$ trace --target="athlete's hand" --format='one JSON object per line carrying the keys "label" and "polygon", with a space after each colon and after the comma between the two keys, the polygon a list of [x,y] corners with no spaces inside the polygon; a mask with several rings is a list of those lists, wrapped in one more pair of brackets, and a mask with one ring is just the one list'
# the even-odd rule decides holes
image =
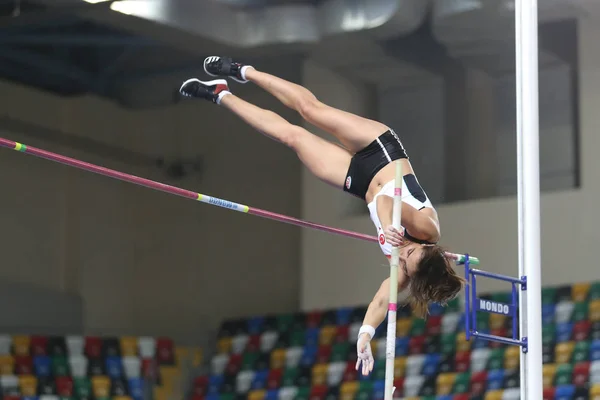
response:
{"label": "athlete's hand", "polygon": [[358,371],[362,362],[362,375],[367,376],[373,370],[374,364],[374,360],[370,344],[371,339],[369,333],[362,333],[357,342],[357,355],[358,357],[355,369]]}
{"label": "athlete's hand", "polygon": [[386,241],[388,241],[391,245],[395,247],[399,246],[403,244],[404,238],[403,240],[404,233],[398,230],[394,227],[391,225],[385,229],[385,233]]}

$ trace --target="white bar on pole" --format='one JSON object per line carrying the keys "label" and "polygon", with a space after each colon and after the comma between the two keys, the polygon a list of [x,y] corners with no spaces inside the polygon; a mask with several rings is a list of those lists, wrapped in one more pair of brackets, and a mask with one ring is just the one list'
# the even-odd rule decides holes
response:
{"label": "white bar on pole", "polygon": [[542,369],[541,280],[540,217],[539,147],[539,108],[538,67],[538,21],[537,0],[516,0],[515,5],[517,26],[515,31],[521,33],[515,37],[518,51],[517,86],[520,86],[519,101],[521,123],[517,138],[518,142],[519,163],[518,167],[519,181],[519,230],[522,235],[520,242],[519,267],[519,275],[526,275],[527,283],[525,316],[523,329],[528,340],[528,353],[523,356],[525,377],[522,376],[521,385],[525,385],[523,400],[532,400],[539,399],[543,392]]}
{"label": "white bar on pole", "polygon": [[[394,375],[395,347],[396,335],[396,315],[398,287],[399,246],[393,246],[390,262],[390,280],[389,284],[390,288],[388,311],[387,333],[386,340],[386,358],[385,381],[385,391],[384,400],[393,400],[394,385],[393,387]],[[392,223],[393,227],[400,231],[401,227],[402,189],[403,184],[402,161],[397,159],[396,163],[395,180],[395,187],[393,201],[393,208]]]}

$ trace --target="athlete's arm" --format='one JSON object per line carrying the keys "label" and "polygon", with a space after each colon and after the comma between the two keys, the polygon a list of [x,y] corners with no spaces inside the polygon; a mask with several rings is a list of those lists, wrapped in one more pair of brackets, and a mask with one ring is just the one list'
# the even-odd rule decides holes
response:
{"label": "athlete's arm", "polygon": [[[402,207],[401,224],[408,232],[412,237],[422,240],[432,242],[437,242],[440,235],[438,224],[430,217],[420,212],[413,207],[403,202]],[[378,216],[383,228],[387,230],[388,227],[392,226],[393,204],[393,198],[385,195],[379,195],[377,199],[376,207]]]}

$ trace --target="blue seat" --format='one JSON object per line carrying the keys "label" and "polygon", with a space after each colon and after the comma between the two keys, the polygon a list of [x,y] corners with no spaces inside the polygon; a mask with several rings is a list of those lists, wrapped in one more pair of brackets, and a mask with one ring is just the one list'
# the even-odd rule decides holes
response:
{"label": "blue seat", "polygon": [[303,351],[299,364],[301,366],[311,366],[315,365],[318,348],[316,345],[306,345],[303,350]]}
{"label": "blue seat", "polygon": [[308,345],[317,346],[319,341],[319,328],[309,328],[306,330],[305,345]]}
{"label": "blue seat", "polygon": [[117,356],[110,356],[105,358],[105,363],[106,373],[111,379],[115,379],[120,378],[123,374],[123,369],[121,357]]}
{"label": "blue seat", "polygon": [[144,398],[144,382],[142,378],[130,378],[128,381],[128,387],[130,396],[135,400],[143,400]]}
{"label": "blue seat", "polygon": [[555,396],[555,400],[571,400],[574,394],[576,389],[574,385],[560,385],[556,387]]}
{"label": "blue seat", "polygon": [[476,349],[488,348],[490,342],[486,340],[483,340],[479,338],[473,338],[471,339],[472,343],[472,348],[473,350]]}
{"label": "blue seat", "polygon": [[254,317],[247,320],[247,328],[249,335],[254,335],[259,334],[262,332],[262,328],[264,321],[264,317]]}
{"label": "blue seat", "polygon": [[498,390],[503,388],[504,376],[505,375],[504,370],[493,370],[488,372],[487,381],[487,390]]}
{"label": "blue seat", "polygon": [[210,394],[205,397],[205,400],[220,400],[220,394],[216,393],[217,394]]}
{"label": "blue seat", "polygon": [[570,322],[566,323],[556,324],[556,339],[557,343],[567,342],[571,340],[573,327],[573,322]]}
{"label": "blue seat", "polygon": [[432,316],[436,316],[443,315],[445,310],[443,306],[442,306],[437,303],[432,303],[429,307],[429,314]]}
{"label": "blue seat", "polygon": [[432,376],[437,375],[438,370],[441,358],[441,354],[430,354],[426,356],[422,371],[422,375],[428,376]]}
{"label": "blue seat", "polygon": [[555,304],[547,304],[542,306],[542,322],[544,325],[553,324],[555,319],[555,308],[556,308]]}
{"label": "blue seat", "polygon": [[453,400],[453,395],[438,395],[436,398],[436,400]]}
{"label": "blue seat", "polygon": [[373,399],[383,399],[385,395],[385,381],[383,380],[378,380],[373,382],[372,400]]}
{"label": "blue seat", "polygon": [[278,400],[279,398],[279,391],[278,389],[275,389],[267,391],[265,398],[265,400]]}
{"label": "blue seat", "polygon": [[395,352],[395,357],[404,356],[408,354],[408,352],[410,338],[408,337],[397,337],[396,339]]}
{"label": "blue seat", "polygon": [[593,361],[600,360],[600,340],[595,340],[591,343],[590,350],[590,361]]}
{"label": "blue seat", "polygon": [[336,314],[336,324],[339,325],[348,325],[350,322],[351,315],[353,311],[353,309],[348,307],[349,308],[343,308],[337,309]]}
{"label": "blue seat", "polygon": [[218,395],[220,391],[222,385],[224,381],[224,376],[222,375],[210,375],[209,378],[208,391],[207,389],[208,394],[214,394]]}
{"label": "blue seat", "polygon": [[269,372],[268,370],[260,370],[255,373],[251,386],[252,389],[255,390],[264,389],[266,386],[267,381]]}
{"label": "blue seat", "polygon": [[51,359],[47,356],[35,356],[33,359],[33,363],[35,374],[39,377],[46,377],[51,376],[52,372],[51,363]]}

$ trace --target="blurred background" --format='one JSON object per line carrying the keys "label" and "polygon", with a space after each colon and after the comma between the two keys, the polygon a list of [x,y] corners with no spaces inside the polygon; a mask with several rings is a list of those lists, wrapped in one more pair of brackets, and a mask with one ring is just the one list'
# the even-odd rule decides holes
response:
{"label": "blurred background", "polygon": [[[390,125],[401,137],[421,183],[440,213],[443,246],[481,258],[483,269],[515,276],[517,263],[514,1],[505,0],[0,0],[0,131],[2,137],[161,182],[320,223],[371,234],[373,229],[365,204],[314,179],[286,147],[266,139],[224,110],[209,103],[182,99],[176,93],[183,79],[205,76],[201,65],[205,56],[226,55],[310,88],[322,102]],[[384,322],[374,343],[376,370],[368,379],[354,373],[356,334],[369,301],[389,272],[378,246],[203,205],[3,149],[0,153],[0,366],[3,400],[43,398],[47,400],[284,399],[383,399]],[[600,291],[597,262],[599,173],[600,35],[600,3],[595,0],[539,0],[540,147],[545,391],[539,399],[600,399]],[[433,306],[427,321],[412,318],[409,309],[399,311],[395,396],[428,399],[518,399],[518,349],[478,341],[465,342],[460,300],[445,308]],[[232,92],[330,139],[256,86],[231,83]],[[502,334],[510,331],[510,320],[481,314],[478,329]],[[501,301],[509,288],[500,283],[480,281],[480,290]]]}

